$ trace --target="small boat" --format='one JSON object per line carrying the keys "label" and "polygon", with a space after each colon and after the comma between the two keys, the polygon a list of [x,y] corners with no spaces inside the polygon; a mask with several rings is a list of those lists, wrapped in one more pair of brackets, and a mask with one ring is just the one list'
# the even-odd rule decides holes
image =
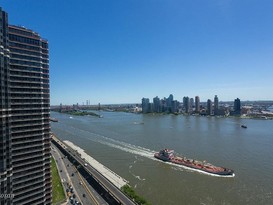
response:
{"label": "small boat", "polygon": [[54,118],[50,118],[49,117],[50,121],[54,122],[58,122],[58,119]]}
{"label": "small boat", "polygon": [[247,126],[245,125],[241,125],[242,128],[247,128]]}
{"label": "small boat", "polygon": [[144,124],[144,122],[134,122],[133,124],[137,125],[142,124]]}

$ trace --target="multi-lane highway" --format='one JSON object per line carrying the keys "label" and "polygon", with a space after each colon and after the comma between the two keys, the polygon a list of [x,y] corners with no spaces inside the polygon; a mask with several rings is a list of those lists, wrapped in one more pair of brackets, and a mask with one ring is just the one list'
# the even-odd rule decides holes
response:
{"label": "multi-lane highway", "polygon": [[72,158],[77,161],[77,163],[81,165],[100,186],[105,190],[114,198],[117,203],[121,204],[132,205],[136,205],[136,203],[134,202],[129,198],[118,188],[107,179],[83,159],[81,157],[77,152],[67,145],[58,139],[54,137],[52,138],[53,142],[57,144],[59,149],[63,149],[62,151],[68,155]]}
{"label": "multi-lane highway", "polygon": [[74,204],[95,205],[106,205],[107,203],[91,186],[87,184],[86,180],[82,177],[73,164],[69,161],[65,155],[61,153],[57,147],[53,144],[52,145],[52,154],[56,161],[56,162],[62,182],[65,189],[65,191],[68,197],[67,202],[67,204]]}

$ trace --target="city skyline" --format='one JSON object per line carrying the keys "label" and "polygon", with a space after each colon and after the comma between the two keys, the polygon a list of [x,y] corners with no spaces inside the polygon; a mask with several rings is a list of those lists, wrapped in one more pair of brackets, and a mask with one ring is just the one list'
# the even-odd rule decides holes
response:
{"label": "city skyline", "polygon": [[[200,97],[195,95],[195,99],[187,96],[183,96],[183,102],[177,101],[171,93],[169,97],[165,97],[161,99],[157,96],[152,99],[151,103],[149,98],[142,98],[141,102],[142,113],[172,113],[176,114],[181,113],[187,114],[216,115],[228,116],[229,112],[227,108],[230,107],[230,101],[229,104],[221,104],[227,102],[220,101],[219,105],[219,99],[217,95],[214,96],[214,101],[208,98],[206,102],[202,102],[202,107],[200,103]],[[233,100],[234,105],[231,114],[240,115],[241,113],[241,102],[239,98]]]}
{"label": "city skyline", "polygon": [[90,99],[89,104],[130,103],[138,103],[143,96],[153,96],[157,94],[165,96],[171,93],[181,101],[184,96],[199,96],[201,100],[210,99],[216,94],[224,101],[231,101],[238,97],[243,101],[250,100],[273,100],[272,88],[273,64],[272,56],[273,30],[271,23],[273,3],[269,2],[261,4],[257,1],[247,2],[218,1],[206,2],[199,1],[191,2],[184,2],[176,1],[168,2],[160,1],[156,3],[149,1],[141,2],[125,1],[113,2],[109,1],[103,2],[98,1],[84,2],[77,4],[71,1],[56,1],[49,0],[46,5],[41,1],[28,0],[28,4],[22,1],[14,0],[12,4],[6,0],[1,4],[2,8],[9,13],[9,24],[20,24],[30,29],[36,30],[50,42],[51,92],[51,105],[83,103]]}

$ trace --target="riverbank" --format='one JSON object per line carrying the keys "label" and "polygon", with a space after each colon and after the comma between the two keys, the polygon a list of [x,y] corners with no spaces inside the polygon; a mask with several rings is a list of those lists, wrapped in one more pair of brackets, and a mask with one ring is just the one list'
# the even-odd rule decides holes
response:
{"label": "riverbank", "polygon": [[126,185],[122,187],[121,186],[121,190],[128,196],[138,204],[141,205],[152,205],[148,202],[143,198],[137,194],[133,188],[128,185]]}
{"label": "riverbank", "polygon": [[102,116],[96,113],[89,111],[73,110],[66,110],[59,113],[61,113],[77,116],[89,116],[102,117]]}
{"label": "riverbank", "polygon": [[111,170],[102,164],[97,161],[93,158],[87,154],[86,155],[85,151],[71,142],[67,140],[65,140],[64,143],[65,143],[80,154],[81,158],[83,159],[89,164],[93,167],[100,173],[117,187],[120,189],[120,188],[129,183],[128,181],[121,177]]}

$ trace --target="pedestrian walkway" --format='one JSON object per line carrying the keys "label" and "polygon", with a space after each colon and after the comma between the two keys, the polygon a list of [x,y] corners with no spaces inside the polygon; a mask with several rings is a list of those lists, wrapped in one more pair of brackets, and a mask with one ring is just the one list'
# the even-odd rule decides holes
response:
{"label": "pedestrian walkway", "polygon": [[87,154],[86,154],[84,150],[79,147],[75,145],[71,142],[67,140],[64,140],[66,141],[62,141],[65,143],[80,154],[81,158],[83,159],[100,173],[106,178],[113,183],[116,187],[120,188],[125,185],[129,183],[128,181],[118,175],[108,168],[97,161],[93,158]]}

